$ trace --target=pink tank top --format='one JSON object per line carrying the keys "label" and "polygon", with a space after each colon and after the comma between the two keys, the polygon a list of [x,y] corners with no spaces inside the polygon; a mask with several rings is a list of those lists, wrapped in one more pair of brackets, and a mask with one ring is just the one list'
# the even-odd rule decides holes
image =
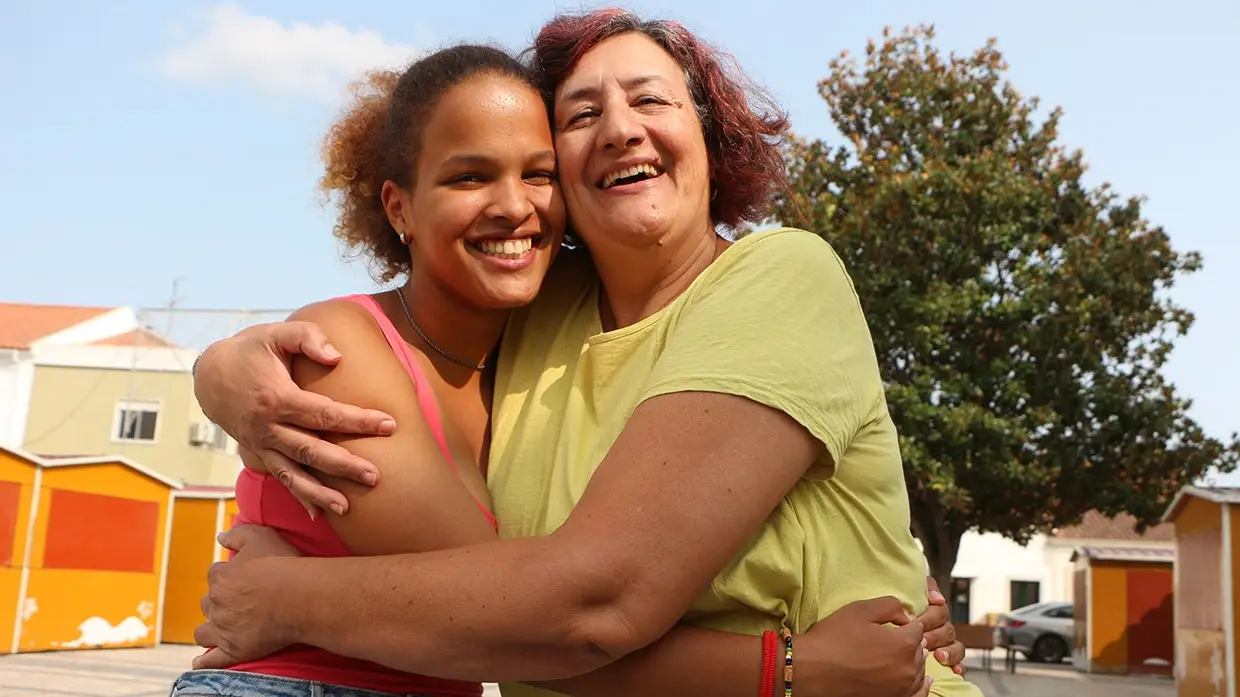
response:
{"label": "pink tank top", "polygon": [[[410,674],[375,663],[338,655],[311,646],[295,645],[261,659],[232,666],[233,670],[315,681],[373,691],[401,694],[419,694],[431,697],[478,697],[483,693],[481,684]],[[311,520],[304,508],[275,477],[243,468],[236,482],[237,524],[258,524],[277,529],[284,539],[307,556],[332,557],[352,556],[350,550],[334,531],[326,516]],[[339,299],[359,304],[370,313],[411,379],[421,411],[449,465],[457,470],[448,446],[439,411],[432,390],[411,350],[373,297],[356,293]],[[491,511],[474,498],[494,529],[498,525]]]}

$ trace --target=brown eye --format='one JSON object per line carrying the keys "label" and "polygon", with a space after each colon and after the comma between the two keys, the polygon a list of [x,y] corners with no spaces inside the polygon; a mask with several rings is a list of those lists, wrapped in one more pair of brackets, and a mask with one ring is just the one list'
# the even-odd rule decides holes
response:
{"label": "brown eye", "polygon": [[526,175],[525,180],[528,183],[535,185],[547,185],[555,181],[556,177],[554,172],[540,171],[538,172],[533,172]]}

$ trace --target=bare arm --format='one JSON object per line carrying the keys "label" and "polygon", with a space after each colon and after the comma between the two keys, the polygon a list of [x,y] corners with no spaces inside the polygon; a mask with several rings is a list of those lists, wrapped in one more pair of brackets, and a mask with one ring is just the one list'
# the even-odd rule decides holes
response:
{"label": "bare arm", "polygon": [[340,559],[265,559],[214,567],[207,608],[219,646],[239,658],[297,641],[408,670],[470,680],[546,680],[578,675],[608,664],[658,639],[674,624],[709,580],[731,559],[824,448],[802,426],[783,413],[737,396],[708,393],[677,393],[653,398],[640,405],[594,476],[570,518],[554,534],[413,555]]}
{"label": "bare arm", "polygon": [[[630,697],[636,693],[649,697],[752,697],[760,684],[762,647],[761,638],[679,625],[658,641],[607,666],[581,676],[536,684],[544,688],[579,697]],[[899,673],[906,672],[915,684],[919,666],[907,663],[906,636],[880,628],[883,623],[902,625],[908,623],[902,605],[892,597],[869,599],[848,605],[817,623],[811,630],[795,638],[795,693],[802,696],[851,697],[858,695],[877,697],[889,684],[899,684]],[[963,676],[964,645],[955,640],[954,628],[949,620],[946,601],[932,578],[927,578],[929,607],[917,618],[925,632],[926,646],[944,666]],[[776,697],[783,694],[783,682],[776,679],[774,689]]]}
{"label": "bare arm", "polygon": [[[344,357],[331,368],[297,356],[292,363],[292,377],[299,387],[339,402],[356,405],[390,414],[399,425],[392,435],[383,437],[325,434],[351,454],[375,464],[384,482],[383,486],[367,487],[340,478],[327,478],[331,485],[347,495],[352,504],[348,515],[329,514],[332,526],[353,553],[367,556],[443,549],[498,539],[455,470],[444,457],[420,409],[413,383],[368,312],[354,303],[339,300],[313,304],[296,312],[291,319],[314,322]],[[460,463],[464,476],[472,475],[478,493],[485,497],[485,484],[473,463]]]}
{"label": "bare arm", "polygon": [[253,454],[245,466],[266,471],[280,478],[313,515],[320,509],[345,513],[349,500],[340,492],[324,486],[301,466],[318,467],[329,473],[346,475],[354,481],[374,485],[379,474],[374,465],[313,432],[381,436],[392,434],[396,425],[390,414],[330,400],[319,394],[299,389],[290,376],[293,357],[305,358],[325,366],[336,366],[344,357],[315,323],[288,321],[251,326],[226,339],[211,344],[196,360],[193,370],[195,396],[205,415]]}
{"label": "bare arm", "polygon": [[[617,662],[580,676],[554,681],[535,683],[539,687],[579,697],[630,697],[637,694],[646,697],[753,697],[758,692],[762,671],[763,643],[761,638],[681,626],[674,629],[654,644],[632,653]],[[779,681],[772,697],[783,695],[783,684]],[[808,675],[803,675],[805,683],[812,681]]]}
{"label": "bare arm", "polygon": [[[312,305],[295,313],[291,319],[314,322],[345,356],[332,368],[294,356],[291,375],[299,387],[340,402],[378,410],[393,416],[401,426],[389,437],[349,437],[329,433],[326,437],[377,466],[385,484],[372,489],[342,479],[328,478],[325,482],[346,494],[352,503],[348,516],[331,516],[332,525],[355,553],[370,556],[442,549],[495,539],[494,533],[442,456],[423,418],[407,375],[368,315],[352,303],[337,301]],[[586,675],[541,685],[577,697],[626,697],[633,694],[674,697],[752,697],[760,685],[763,651],[761,637],[679,626],[651,646]],[[825,629],[798,638],[801,694],[810,694],[809,688],[831,656],[845,654],[850,632],[835,632]],[[892,603],[886,608],[890,615],[873,620],[905,622],[898,604]],[[782,681],[773,692],[782,694]],[[824,675],[823,684],[835,682]]]}
{"label": "bare arm", "polygon": [[[324,477],[324,483],[347,495],[351,504],[347,516],[330,516],[333,527],[355,554],[372,556],[444,549],[497,539],[441,454],[419,410],[413,390],[403,370],[369,317],[352,304],[337,301],[312,305],[297,312],[289,319],[314,322],[345,357],[334,368],[294,356],[291,375],[298,386],[336,401],[381,411],[393,416],[401,426],[389,437],[350,437],[327,433],[325,437],[377,466],[384,485],[367,488],[342,478]],[[542,686],[580,697],[625,697],[634,694],[674,697],[752,697],[760,685],[763,651],[762,638],[679,626],[650,647],[592,673]],[[808,664],[813,647],[808,643],[801,648]]]}

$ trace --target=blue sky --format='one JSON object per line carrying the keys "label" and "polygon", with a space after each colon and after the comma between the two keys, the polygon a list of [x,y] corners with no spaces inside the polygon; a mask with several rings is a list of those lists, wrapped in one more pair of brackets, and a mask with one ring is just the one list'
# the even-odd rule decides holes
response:
{"label": "blue sky", "polygon": [[[315,197],[318,141],[341,103],[342,83],[368,66],[401,62],[415,52],[457,40],[492,40],[511,48],[524,48],[540,21],[570,4],[546,2],[328,2],[319,0],[240,2],[9,0],[0,14],[0,300],[51,303],[153,306],[167,304],[176,277],[181,302],[192,307],[289,307],[373,286],[360,263],[345,264],[330,233],[331,213]],[[1012,66],[1010,78],[1021,92],[1066,109],[1061,140],[1086,151],[1092,183],[1110,182],[1120,194],[1146,194],[1148,218],[1168,229],[1177,248],[1202,251],[1206,268],[1176,288],[1174,297],[1197,314],[1197,322],[1174,354],[1168,374],[1195,402],[1194,415],[1217,437],[1240,428],[1237,312],[1225,308],[1240,292],[1240,242],[1230,205],[1237,192],[1240,141],[1234,134],[1240,94],[1232,43],[1240,29],[1240,10],[1234,0],[990,2],[880,2],[671,0],[621,3],[652,16],[675,17],[730,52],[789,109],[797,133],[830,139],[834,133],[815,85],[841,48],[856,54],[885,27],[934,22],[943,48],[969,51],[993,35]]]}

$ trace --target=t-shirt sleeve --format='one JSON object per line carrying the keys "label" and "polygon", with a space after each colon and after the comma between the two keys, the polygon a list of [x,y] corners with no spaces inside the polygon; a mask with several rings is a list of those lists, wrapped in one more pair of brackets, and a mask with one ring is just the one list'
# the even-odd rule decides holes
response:
{"label": "t-shirt sleeve", "polygon": [[831,459],[827,475],[881,402],[882,387],[872,341],[857,295],[843,264],[830,245],[815,234],[797,229],[768,234],[725,252],[714,264],[725,264],[690,293],[644,391],[642,399],[675,392],[702,391],[739,395],[787,413],[824,444]]}

